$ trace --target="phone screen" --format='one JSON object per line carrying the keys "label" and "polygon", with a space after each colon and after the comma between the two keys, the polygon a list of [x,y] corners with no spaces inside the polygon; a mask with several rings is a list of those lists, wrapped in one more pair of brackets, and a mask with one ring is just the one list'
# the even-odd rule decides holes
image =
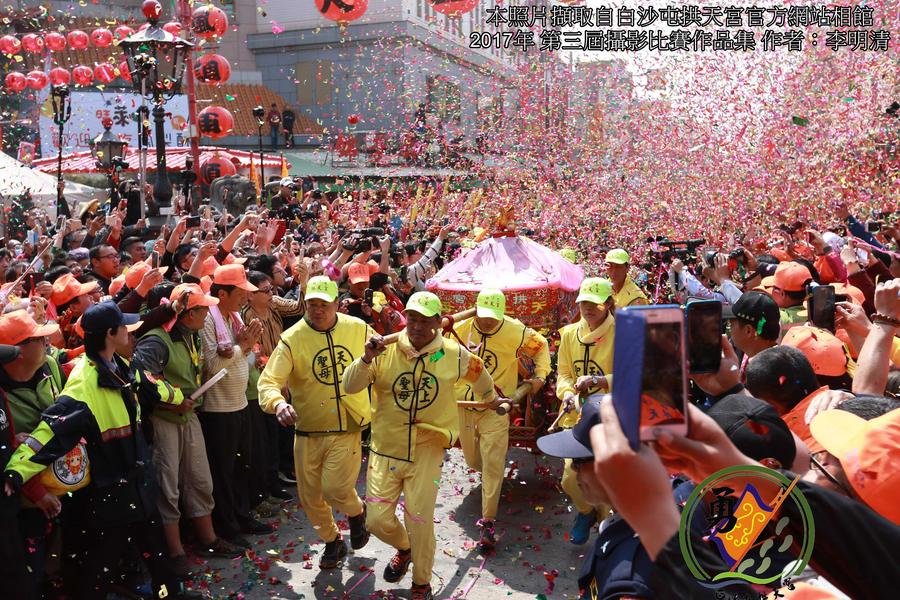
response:
{"label": "phone screen", "polygon": [[719,369],[721,357],[722,304],[718,301],[696,301],[686,304],[688,344],[687,349],[689,358],[690,374],[716,373]]}
{"label": "phone screen", "polygon": [[808,311],[810,316],[810,320],[814,326],[834,332],[835,328],[835,300],[836,302],[835,290],[833,286],[820,286],[814,288],[810,297]]}
{"label": "phone screen", "polygon": [[150,264],[151,268],[158,268],[159,266],[159,256],[158,252],[155,251],[151,253],[151,257]]}
{"label": "phone screen", "polygon": [[647,322],[645,330],[645,337],[641,392],[641,411],[640,422],[642,433],[642,439],[648,439],[644,429],[662,425],[685,424],[686,369],[683,361],[684,353],[684,339],[681,322]]}
{"label": "phone screen", "polygon": [[192,216],[188,218],[187,223],[187,227],[199,227],[201,219],[199,215],[197,216]]}

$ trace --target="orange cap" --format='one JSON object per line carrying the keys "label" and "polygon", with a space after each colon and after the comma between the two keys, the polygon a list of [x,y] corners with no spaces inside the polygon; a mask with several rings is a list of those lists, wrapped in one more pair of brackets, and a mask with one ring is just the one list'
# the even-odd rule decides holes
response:
{"label": "orange cap", "polygon": [[190,309],[199,306],[213,306],[219,303],[218,299],[207,295],[199,284],[186,283],[177,285],[172,291],[170,295],[170,301],[174,301],[181,297],[183,294],[187,294],[187,304],[186,309]]}
{"label": "orange cap", "polygon": [[900,471],[897,467],[900,452],[900,409],[896,409],[884,415],[868,421],[849,412],[837,409],[821,412],[812,420],[810,427],[812,435],[826,450],[840,461],[849,482],[861,499],[871,508],[895,524],[900,526],[900,504],[897,500],[900,495]]}
{"label": "orange cap", "polygon": [[0,344],[16,345],[27,339],[49,336],[59,331],[59,325],[50,323],[52,324],[41,325],[37,324],[27,310],[17,310],[0,316]]}
{"label": "orange cap", "polygon": [[351,284],[366,282],[370,282],[370,270],[368,265],[361,263],[355,263],[350,265],[348,272],[348,279]]}
{"label": "orange cap", "polygon": [[[125,273],[125,283],[129,289],[135,289],[140,283],[145,274],[153,267],[146,261],[140,261],[131,266]],[[169,267],[157,267],[161,274],[165,274]]]}
{"label": "orange cap", "polygon": [[855,364],[851,370],[849,359],[843,344],[836,336],[826,330],[811,326],[802,325],[793,327],[787,330],[782,340],[782,345],[791,346],[800,350],[807,357],[816,375],[831,376],[841,376],[848,372],[855,371]]}
{"label": "orange cap", "polygon": [[774,248],[769,251],[771,255],[781,262],[787,262],[791,261],[790,255],[784,250],[780,248]]}
{"label": "orange cap", "polygon": [[81,283],[71,274],[67,273],[58,278],[53,284],[53,290],[51,299],[56,306],[65,304],[78,297],[94,291],[99,285],[97,281],[93,281],[86,283]]}
{"label": "orange cap", "polygon": [[849,300],[855,304],[862,306],[865,302],[865,296],[862,290],[855,286],[845,283],[832,283],[831,285],[834,287],[836,295],[845,295],[849,297]]}
{"label": "orange cap", "polygon": [[246,271],[242,265],[238,264],[231,264],[229,265],[222,265],[216,268],[213,277],[213,283],[220,285],[229,285],[238,287],[247,291],[256,291],[259,289],[247,280]]}
{"label": "orange cap", "polygon": [[213,257],[211,256],[204,260],[201,266],[200,278],[207,276],[212,276],[215,271],[221,264]]}
{"label": "orange cap", "polygon": [[125,285],[126,279],[124,273],[111,280],[109,288],[109,296],[115,296]]}
{"label": "orange cap", "polygon": [[804,266],[795,262],[782,262],[777,266],[774,276],[774,286],[786,292],[797,292],[804,291],[805,285],[812,277],[808,269]]}
{"label": "orange cap", "polygon": [[242,265],[246,263],[247,259],[246,257],[237,258],[233,254],[229,253],[226,256],[222,264],[228,265],[229,264],[240,264]]}

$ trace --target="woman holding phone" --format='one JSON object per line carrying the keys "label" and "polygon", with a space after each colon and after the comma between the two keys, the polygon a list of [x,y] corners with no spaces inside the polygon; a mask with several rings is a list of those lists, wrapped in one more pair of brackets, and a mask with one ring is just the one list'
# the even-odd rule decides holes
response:
{"label": "woman holding phone", "polygon": [[[615,305],[612,282],[602,278],[587,278],[582,283],[576,300],[581,316],[580,321],[561,328],[557,367],[558,373],[556,389],[557,396],[562,402],[560,410],[564,413],[559,420],[559,428],[572,428],[577,421],[582,399],[593,393],[612,391],[613,354],[615,325],[614,313]],[[604,514],[609,511],[609,506],[594,506],[587,502],[577,483],[571,460],[566,459],[561,485],[572,501],[577,513],[570,535],[570,542],[580,545],[588,541],[591,529],[597,521],[598,512]]]}

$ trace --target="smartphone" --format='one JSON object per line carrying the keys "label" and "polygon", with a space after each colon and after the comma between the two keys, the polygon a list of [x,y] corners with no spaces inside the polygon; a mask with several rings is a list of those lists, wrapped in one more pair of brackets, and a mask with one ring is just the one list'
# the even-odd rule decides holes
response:
{"label": "smartphone", "polygon": [[150,255],[150,264],[151,268],[155,268],[154,269],[159,267],[159,255],[157,251],[153,251]]}
{"label": "smartphone", "polygon": [[872,233],[881,231],[881,221],[868,221],[866,224],[866,231]]}
{"label": "smartphone", "polygon": [[835,331],[835,310],[836,296],[834,286],[820,285],[813,288],[808,305],[808,312],[811,323],[815,326],[833,332]]}
{"label": "smartphone", "polygon": [[56,230],[59,231],[67,227],[67,220],[65,215],[59,215],[56,225]]}
{"label": "smartphone", "polygon": [[685,309],[687,334],[687,348],[689,360],[690,374],[705,374],[718,372],[721,361],[722,303],[717,300],[697,300],[688,302]]}
{"label": "smartphone", "polygon": [[681,435],[686,435],[689,428],[686,405],[688,398],[688,376],[684,312],[679,305],[656,305],[652,306],[629,307],[616,311],[615,318],[613,402],[623,430],[632,448],[637,450],[641,441],[656,439],[655,432],[662,427]]}
{"label": "smartphone", "polygon": [[190,216],[187,220],[187,228],[199,227],[201,222],[201,218],[198,214],[197,216]]}
{"label": "smartphone", "polygon": [[371,288],[367,288],[364,293],[364,301],[370,308],[373,304],[374,292]]}

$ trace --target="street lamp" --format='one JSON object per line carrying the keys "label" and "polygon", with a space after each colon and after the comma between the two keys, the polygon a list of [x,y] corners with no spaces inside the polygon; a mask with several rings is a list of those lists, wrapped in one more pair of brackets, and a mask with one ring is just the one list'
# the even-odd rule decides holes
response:
{"label": "street lamp", "polygon": [[141,96],[153,100],[152,113],[155,133],[157,174],[154,189],[154,196],[159,206],[170,206],[173,192],[166,168],[164,129],[165,101],[180,92],[185,63],[185,56],[192,50],[193,44],[158,27],[162,7],[157,0],[144,0],[142,10],[148,22],[147,27],[118,42],[124,53],[135,89],[140,91]]}
{"label": "street lamp", "polygon": [[89,142],[92,155],[95,159],[97,167],[106,172],[111,190],[109,203],[113,206],[118,206],[118,194],[117,190],[118,180],[118,173],[129,165],[124,158],[127,142],[121,141],[110,131],[113,123],[109,117],[102,119],[102,125],[105,131]]}
{"label": "street lamp", "polygon": [[264,161],[262,135],[262,130],[265,123],[266,112],[262,105],[257,105],[252,112],[253,116],[257,119],[258,127],[258,140],[260,160],[260,179],[261,183],[260,188],[260,196],[259,203],[262,204],[264,200],[266,187],[266,182],[264,172]]}
{"label": "street lamp", "polygon": [[59,135],[58,144],[58,171],[57,194],[57,214],[63,214],[69,217],[70,213],[68,205],[64,199],[64,186],[61,171],[64,135],[63,129],[65,124],[71,117],[71,98],[68,87],[64,85],[54,85],[51,89],[51,102],[52,106],[54,123],[58,126]]}

